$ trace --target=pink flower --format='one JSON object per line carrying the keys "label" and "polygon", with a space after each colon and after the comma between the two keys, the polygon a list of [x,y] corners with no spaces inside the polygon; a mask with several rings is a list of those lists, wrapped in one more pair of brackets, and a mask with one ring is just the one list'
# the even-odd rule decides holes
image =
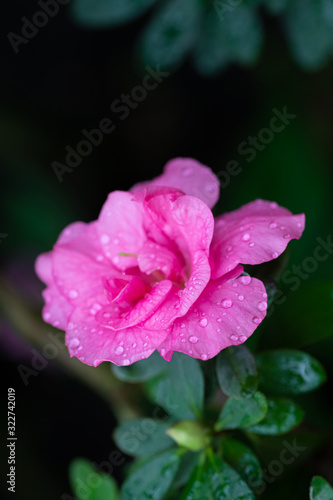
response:
{"label": "pink flower", "polygon": [[97,221],[86,224],[81,222],[73,223],[62,232],[52,252],[40,255],[36,263],[37,274],[48,285],[43,294],[46,304],[43,310],[43,317],[46,322],[66,331],[66,343],[71,355],[90,365],[97,366],[103,361],[109,361],[118,365],[127,365],[148,357],[156,348],[165,359],[170,360],[175,350],[203,360],[211,358],[228,346],[243,343],[255,330],[266,314],[267,296],[262,281],[243,274],[242,264],[259,264],[276,258],[283,252],[291,238],[299,239],[304,228],[304,214],[293,215],[273,202],[258,200],[214,219],[211,209],[219,198],[219,182],[211,170],[192,159],[178,158],[167,163],[163,174],[152,181],[137,185],[130,192],[114,191],[108,196]]}

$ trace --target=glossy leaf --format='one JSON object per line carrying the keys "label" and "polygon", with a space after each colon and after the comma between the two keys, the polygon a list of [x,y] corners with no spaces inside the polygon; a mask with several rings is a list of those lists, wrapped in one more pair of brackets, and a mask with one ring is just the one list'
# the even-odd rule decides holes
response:
{"label": "glossy leaf", "polygon": [[264,419],[268,408],[265,396],[259,392],[256,392],[251,398],[243,399],[242,400],[231,397],[225,403],[215,425],[215,429],[219,431],[223,429],[232,429],[248,427],[257,423]]}
{"label": "glossy leaf", "polygon": [[256,360],[259,368],[260,380],[260,386],[265,391],[276,393],[295,394],[305,393],[317,388],[325,381],[326,377],[324,369],[320,363],[314,358],[305,352],[294,350],[281,349],[266,352],[256,356]]}
{"label": "glossy leaf", "polygon": [[201,417],[202,413],[204,396],[204,377],[199,362],[195,359],[184,354],[176,352],[173,356],[172,361],[168,363],[167,372],[163,376],[151,381],[147,386],[149,395],[156,403],[160,405],[171,415],[183,420],[189,420]]}
{"label": "glossy leaf", "polygon": [[263,435],[280,435],[288,432],[297,426],[302,422],[304,414],[303,410],[297,404],[290,400],[286,399],[275,398],[268,401],[268,410],[265,418],[260,422],[246,429],[247,431]]}
{"label": "glossy leaf", "polygon": [[312,479],[310,489],[310,500],[333,500],[333,489],[325,479],[319,476],[314,476]]}
{"label": "glossy leaf", "polygon": [[237,440],[225,437],[222,442],[223,456],[224,460],[238,472],[244,481],[250,486],[254,488],[260,486],[262,479],[262,471],[260,463],[257,457],[250,448]]}
{"label": "glossy leaf", "polygon": [[197,36],[201,11],[200,3],[192,0],[171,0],[162,4],[144,31],[141,44],[141,51],[143,59],[146,63],[154,66],[159,64],[163,68],[170,69],[175,67],[181,63],[191,48]]}
{"label": "glossy leaf", "polygon": [[184,500],[254,500],[255,497],[247,485],[235,471],[218,457],[215,454],[212,458],[213,462],[207,460],[203,465],[199,465],[195,470],[188,484],[180,498]]}
{"label": "glossy leaf", "polygon": [[218,356],[216,366],[218,382],[222,390],[226,395],[235,397],[236,398],[242,398],[251,397],[257,389],[258,385],[258,374],[255,360],[252,354],[245,345],[240,345],[236,347],[233,346],[223,350]]}
{"label": "glossy leaf", "polygon": [[71,464],[69,470],[69,477],[72,488],[77,500],[118,500],[119,496],[117,484],[113,478],[103,473],[99,473],[91,463],[87,460],[82,458],[77,458]]}
{"label": "glossy leaf", "polygon": [[174,446],[174,441],[165,433],[172,426],[172,422],[161,422],[147,418],[142,419],[137,419],[122,423],[115,431],[114,438],[117,445],[121,450],[130,455],[137,456],[144,456],[151,455]]}
{"label": "glossy leaf", "polygon": [[117,366],[111,363],[111,369],[115,376],[120,380],[130,383],[137,383],[146,381],[154,377],[163,371],[166,367],[168,363],[161,357],[156,350],[151,356],[145,359],[136,362],[129,366]]}
{"label": "glossy leaf", "polygon": [[157,0],[73,0],[71,4],[72,11],[72,15],[76,22],[83,26],[90,28],[103,28],[123,24],[136,18],[152,5]]}
{"label": "glossy leaf", "polygon": [[180,460],[180,455],[177,449],[171,449],[163,452],[147,459],[136,468],[133,471],[123,484],[121,491],[121,500],[159,500],[164,498],[170,487],[178,471]]}

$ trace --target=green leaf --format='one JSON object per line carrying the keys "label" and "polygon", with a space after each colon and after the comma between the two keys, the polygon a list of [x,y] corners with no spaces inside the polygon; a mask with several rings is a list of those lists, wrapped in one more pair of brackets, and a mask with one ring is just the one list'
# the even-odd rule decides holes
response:
{"label": "green leaf", "polygon": [[261,388],[265,391],[276,393],[291,394],[296,394],[305,393],[315,389],[321,385],[326,379],[325,371],[321,364],[314,358],[305,352],[294,350],[281,349],[266,352],[256,356],[256,360],[259,368],[260,382]]}
{"label": "green leaf", "polygon": [[197,36],[201,12],[202,8],[199,2],[191,0],[171,0],[162,4],[144,31],[141,43],[141,52],[143,60],[148,64],[155,66],[159,65],[163,68],[170,69],[174,68],[182,62],[192,46]]}
{"label": "green leaf", "polygon": [[72,0],[71,5],[71,12],[74,19],[78,24],[88,28],[105,28],[109,26],[114,26],[126,23],[138,17],[157,0]]}
{"label": "green leaf", "polygon": [[130,455],[137,456],[145,456],[153,454],[174,446],[174,441],[165,433],[171,426],[173,422],[160,422],[147,418],[137,419],[125,422],[115,429],[114,438],[117,445],[121,450]]}
{"label": "green leaf", "polygon": [[214,455],[211,462],[207,460],[204,464],[197,467],[194,472],[191,479],[180,498],[184,500],[254,500],[255,497],[247,485],[235,471],[218,457]]}
{"label": "green leaf", "polygon": [[213,3],[214,7],[208,15],[196,48],[194,58],[194,64],[201,73],[206,74],[213,74],[225,67],[230,62],[237,62],[244,65],[251,64],[258,58],[263,39],[260,19],[255,9],[243,4],[241,5],[233,6],[227,2],[221,0]]}
{"label": "green leaf", "polygon": [[106,474],[97,472],[94,466],[87,460],[82,458],[81,458],[77,458],[70,464],[69,475],[70,483],[77,500],[118,500],[119,497],[117,485],[114,479]]}
{"label": "green leaf", "polygon": [[257,392],[250,398],[240,400],[232,397],[229,398],[224,405],[215,425],[215,429],[219,431],[223,429],[232,429],[248,427],[257,423],[264,419],[268,408],[265,396],[259,392]]}
{"label": "green leaf", "polygon": [[310,489],[310,500],[333,500],[333,490],[332,488],[326,480],[319,476],[314,476],[312,479]]}
{"label": "green leaf", "polygon": [[218,355],[216,367],[218,381],[222,390],[226,395],[235,397],[236,398],[242,398],[251,397],[257,389],[258,385],[258,374],[255,360],[252,354],[245,345],[240,345],[236,347],[232,346],[225,349]]}
{"label": "green leaf", "polygon": [[121,500],[156,500],[163,499],[170,487],[177,473],[181,457],[178,450],[172,449],[163,452],[147,459],[138,467],[133,470],[133,471],[123,484],[121,491]]}
{"label": "green leaf", "polygon": [[288,36],[291,49],[294,56],[298,63],[307,69],[316,69],[321,68],[332,54],[333,37],[331,24],[323,6],[322,2],[315,2],[312,0],[295,0],[288,4],[285,23],[286,27],[286,33]]}
{"label": "green leaf", "polygon": [[146,381],[154,377],[163,371],[167,367],[168,363],[161,357],[156,350],[152,355],[145,359],[136,362],[129,366],[117,366],[111,363],[111,369],[115,376],[120,380],[130,383],[137,383]]}
{"label": "green leaf", "polygon": [[265,418],[260,422],[246,429],[247,431],[263,435],[280,435],[288,432],[297,426],[302,422],[304,414],[303,410],[297,404],[290,400],[286,399],[275,398],[268,401],[268,410]]}
{"label": "green leaf", "polygon": [[199,362],[195,359],[182,353],[176,352],[168,365],[166,374],[161,377],[152,380],[147,387],[149,396],[158,404],[160,404],[168,413],[182,420],[189,420],[197,418],[201,418],[202,414],[204,395],[204,379]]}
{"label": "green leaf", "polygon": [[238,441],[227,437],[225,437],[222,442],[223,456],[224,460],[238,472],[244,481],[252,487],[259,487],[262,481],[262,471],[260,463],[257,457],[249,447]]}
{"label": "green leaf", "polygon": [[198,463],[201,452],[188,452],[183,455],[178,471],[173,484],[173,488],[179,488],[185,486],[188,482],[194,470]]}
{"label": "green leaf", "polygon": [[266,0],[265,5],[268,11],[274,14],[280,13],[284,11],[286,8],[289,2],[289,0]]}

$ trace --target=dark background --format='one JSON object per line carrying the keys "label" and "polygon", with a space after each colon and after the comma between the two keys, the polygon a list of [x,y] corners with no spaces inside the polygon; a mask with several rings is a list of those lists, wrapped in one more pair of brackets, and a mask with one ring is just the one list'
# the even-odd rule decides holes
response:
{"label": "dark background", "polygon": [[[2,274],[30,308],[38,315],[42,304],[40,293],[42,286],[33,273],[34,260],[39,253],[50,250],[62,228],[75,220],[89,221],[96,218],[108,193],[116,189],[128,190],[134,183],[159,175],[168,159],[178,156],[194,157],[221,174],[229,160],[237,160],[243,169],[222,190],[216,213],[233,209],[257,197],[274,200],[296,213],[305,212],[307,217],[306,231],[300,241],[291,243],[289,266],[313,254],[317,236],[326,239],[332,228],[332,179],[333,145],[332,137],[333,73],[332,65],[312,73],[299,69],[289,54],[281,29],[274,19],[267,16],[265,20],[266,41],[257,66],[247,69],[233,65],[215,78],[204,78],[196,73],[188,61],[166,78],[123,121],[109,109],[112,102],[141,83],[146,71],[135,50],[135,43],[150,14],[126,26],[98,31],[80,29],[69,18],[67,6],[62,6],[58,15],[15,53],[7,38],[8,31],[20,33],[23,15],[30,19],[37,9],[36,3],[16,0],[5,5],[1,16],[0,145],[1,180],[0,184],[1,224],[0,254]],[[95,394],[52,362],[25,386],[16,368],[22,362],[28,366],[32,357],[31,348],[6,321],[1,321],[1,397],[4,402],[8,386],[15,387],[17,399],[17,499],[59,499],[64,492],[71,493],[67,478],[68,463],[76,456],[84,456],[98,463],[106,459],[115,447],[110,437],[115,421],[106,404]],[[50,165],[55,161],[64,163],[67,145],[74,148],[83,139],[82,130],[95,128],[104,117],[111,117],[116,127],[71,173],[64,173],[61,183]],[[282,110],[284,106],[297,117],[250,162],[236,150],[240,143],[270,123],[273,107]],[[306,473],[316,473],[321,461],[328,471],[332,458],[324,447],[305,467]],[[308,281],[332,280],[332,258],[319,265]],[[331,374],[332,342],[319,344],[316,353]],[[323,401],[332,400],[328,387],[323,390]],[[121,478],[120,468],[115,468],[114,477]]]}

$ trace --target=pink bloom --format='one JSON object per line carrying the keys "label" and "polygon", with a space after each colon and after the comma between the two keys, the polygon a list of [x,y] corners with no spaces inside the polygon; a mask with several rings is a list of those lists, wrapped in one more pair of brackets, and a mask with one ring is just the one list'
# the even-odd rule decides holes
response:
{"label": "pink bloom", "polygon": [[243,343],[255,330],[266,314],[267,298],[263,282],[242,274],[244,268],[239,264],[258,264],[277,258],[285,249],[291,238],[299,239],[304,228],[304,214],[294,215],[272,202],[256,200],[233,212],[214,218],[211,211],[219,196],[219,182],[211,170],[192,159],[178,158],[167,163],[163,174],[152,181],[134,186],[130,192],[114,191],[108,196],[97,221],[86,224],[81,222],[73,223],[62,232],[52,252],[40,255],[36,263],[37,274],[48,285],[43,294],[46,304],[43,310],[43,317],[46,322],[66,331],[66,343],[71,355],[90,365],[97,366],[103,361],[109,361],[118,365],[127,365],[148,357],[156,348],[165,359],[170,360],[175,350],[203,360],[211,358],[228,346]]}

